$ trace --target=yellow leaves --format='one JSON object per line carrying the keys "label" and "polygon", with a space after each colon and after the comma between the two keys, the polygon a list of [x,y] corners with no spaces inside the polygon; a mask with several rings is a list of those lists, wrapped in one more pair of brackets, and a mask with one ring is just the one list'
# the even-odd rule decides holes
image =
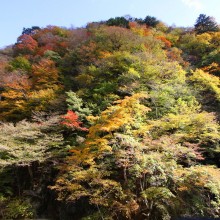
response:
{"label": "yellow leaves", "polygon": [[141,77],[140,73],[133,68],[129,68],[128,73],[127,71],[126,77],[130,78],[128,79],[136,80],[140,78]]}
{"label": "yellow leaves", "polygon": [[[32,73],[29,69],[28,72],[18,68],[18,69],[3,75],[2,85],[4,86],[4,90],[1,94],[5,101],[0,103],[1,107],[4,106],[4,111],[1,115],[6,117],[6,119],[10,118],[22,118],[25,116],[29,117],[31,110],[45,110],[45,107],[49,102],[54,100],[57,96],[57,92],[61,87],[58,82],[58,71],[56,67],[54,62],[48,59],[42,59],[39,63],[35,63],[32,67]],[[28,68],[31,68],[30,63]]]}
{"label": "yellow leaves", "polygon": [[80,147],[74,148],[70,151],[74,154],[69,158],[70,161],[74,161],[75,164],[90,164],[90,165],[94,164],[94,158],[101,158],[107,154],[112,153],[112,148],[109,143],[110,140],[113,136],[113,132],[120,130],[126,131],[131,129],[136,123],[140,124],[141,120],[144,116],[150,109],[141,104],[139,100],[147,98],[147,93],[138,93],[130,97],[126,97],[125,99],[115,102],[116,105],[110,107],[101,113],[101,117],[95,117],[89,116],[88,119],[94,123],[90,128],[86,139],[84,143]]}
{"label": "yellow leaves", "polygon": [[176,189],[180,190],[178,191],[185,191],[189,190],[187,186],[182,186]]}
{"label": "yellow leaves", "polygon": [[98,53],[100,53],[99,57],[102,58],[107,58],[111,56],[113,54],[107,51],[101,51]]}
{"label": "yellow leaves", "polygon": [[36,90],[30,93],[29,98],[29,105],[33,106],[33,107],[35,111],[40,111],[44,110],[47,105],[48,105],[49,101],[51,101],[55,99],[56,97],[56,90],[49,88],[47,89],[42,89],[38,91],[36,91]]}
{"label": "yellow leaves", "polygon": [[95,154],[97,156],[105,152],[111,152],[111,148],[108,144],[108,141],[107,136],[103,137],[104,138],[97,137],[93,139],[87,139],[84,144],[89,150],[91,154]]}
{"label": "yellow leaves", "polygon": [[192,72],[193,75],[189,78],[195,85],[198,89],[203,91],[208,90],[215,93],[216,98],[219,102],[220,100],[220,81],[219,77],[214,76],[209,74],[209,73],[204,72],[201,70],[197,69],[197,70]]}
{"label": "yellow leaves", "polygon": [[137,114],[142,113],[140,114],[147,113],[151,109],[147,107],[141,104],[140,105],[140,100],[142,100],[148,98],[148,97],[147,93],[141,92],[143,93],[137,93],[133,95],[130,97],[126,97],[122,100],[117,101],[114,103],[116,103],[122,108],[123,108],[124,112],[128,112],[130,115],[131,116],[135,116]]}
{"label": "yellow leaves", "polygon": [[180,191],[190,191],[203,190],[207,187],[210,191],[218,196],[220,195],[220,185],[219,181],[220,177],[220,170],[212,166],[205,165],[207,166],[196,166],[188,168],[184,168],[178,169],[174,171],[174,174],[178,188],[176,188]]}
{"label": "yellow leaves", "polygon": [[214,74],[220,72],[220,64],[215,62],[212,62],[211,64],[202,68],[201,69],[205,72],[209,72],[210,74]]}
{"label": "yellow leaves", "polygon": [[148,124],[147,120],[144,125],[141,126],[134,132],[135,136],[144,136],[142,137],[147,136],[149,136],[149,132],[152,128],[153,130],[154,125],[152,124]]}
{"label": "yellow leaves", "polygon": [[138,23],[134,22],[129,22],[129,26],[131,31],[138,35],[143,36],[147,36],[151,34],[151,32],[150,28],[147,28],[146,25],[139,25]]}
{"label": "yellow leaves", "polygon": [[136,119],[143,116],[143,114],[149,111],[150,111],[150,109],[139,103],[139,100],[147,97],[148,96],[144,93],[139,93],[129,97],[124,98],[126,99],[116,101],[115,104],[118,104],[117,105],[109,107],[108,109],[102,112],[100,117],[99,118],[95,118],[90,116],[89,119],[96,122],[89,130],[88,139],[96,138],[98,134],[99,137],[99,133],[110,133],[119,129],[125,128],[129,129],[129,128],[134,121]]}
{"label": "yellow leaves", "polygon": [[98,121],[100,117],[99,116],[95,116],[89,115],[91,116],[87,116],[86,118],[90,123],[94,123]]}
{"label": "yellow leaves", "polygon": [[101,157],[107,153],[111,153],[111,149],[112,150],[108,143],[108,139],[105,137],[106,138],[101,138],[97,137],[94,139],[88,139],[84,142],[82,146],[78,147],[76,147],[70,150],[73,154],[69,157],[69,161],[74,161],[74,164],[94,165],[94,159],[97,158]]}
{"label": "yellow leaves", "polygon": [[146,83],[149,83],[149,80],[152,84],[156,85],[160,85],[164,83],[180,84],[184,84],[186,79],[186,73],[182,68],[177,62],[165,62],[163,58],[156,58],[161,60],[159,63],[157,60],[151,59],[145,61],[145,66],[143,67],[144,73],[142,77],[144,77]]}
{"label": "yellow leaves", "polygon": [[55,93],[53,89],[43,89],[45,90],[34,91],[31,93],[30,98],[33,99],[42,99],[49,100],[54,98],[55,97]]}
{"label": "yellow leaves", "polygon": [[212,36],[208,33],[204,33],[196,36],[197,41],[203,44],[209,45],[212,38]]}
{"label": "yellow leaves", "polygon": [[120,107],[116,107],[114,106],[110,108],[103,112],[100,118],[100,123],[95,124],[95,125],[90,128],[88,138],[94,137],[97,131],[102,132],[108,132],[108,133],[118,129],[123,125],[129,122],[130,118],[128,117],[129,115],[124,112]]}
{"label": "yellow leaves", "polygon": [[23,98],[23,93],[18,91],[12,90],[8,90],[10,91],[3,92],[1,95],[6,98],[9,99],[13,100],[16,99]]}
{"label": "yellow leaves", "polygon": [[[106,179],[98,178],[95,177],[91,182],[90,186],[93,188],[93,193],[91,194],[90,201],[93,204],[104,206],[112,206],[112,202],[116,200],[118,196],[120,196],[122,188],[121,187],[120,183],[110,179]],[[112,197],[114,198],[111,198]]]}
{"label": "yellow leaves", "polygon": [[219,85],[220,81],[220,79],[218,77],[214,76],[202,71],[202,70],[197,69],[197,70],[192,72],[193,76],[192,74],[192,78],[191,76],[190,79],[195,81],[197,80],[201,82],[201,83],[205,83],[205,82],[213,84],[215,84]]}
{"label": "yellow leaves", "polygon": [[53,87],[58,80],[58,71],[53,61],[48,59],[42,59],[38,64],[34,64],[32,68],[33,73],[33,83],[35,88],[38,89],[53,88]]}
{"label": "yellow leaves", "polygon": [[96,184],[98,184],[102,186],[106,191],[109,187],[109,189],[113,189],[119,187],[120,187],[120,183],[117,182],[113,180],[107,179],[98,179],[96,182]]}
{"label": "yellow leaves", "polygon": [[160,135],[165,133],[169,133],[173,134],[174,133],[176,137],[182,138],[187,140],[188,139],[196,140],[200,139],[202,141],[215,140],[219,140],[220,138],[219,130],[219,126],[215,118],[215,115],[211,113],[203,112],[199,113],[195,112],[184,112],[186,113],[178,114],[179,115],[172,114],[168,114],[159,120],[155,121],[151,121],[150,124],[152,125],[151,130],[150,132],[155,135]]}
{"label": "yellow leaves", "polygon": [[213,32],[212,35],[211,43],[215,45],[216,46],[220,46],[220,32]]}
{"label": "yellow leaves", "polygon": [[[83,196],[89,196],[89,194],[88,192],[82,185],[75,182],[75,183],[72,182],[67,179],[66,176],[64,177],[59,177],[56,181],[57,184],[54,186],[49,186],[50,189],[55,190],[58,192],[58,197],[57,199],[61,201],[62,201],[65,197],[67,200],[74,201],[78,199]],[[68,191],[75,192],[69,195],[67,193]]]}
{"label": "yellow leaves", "polygon": [[91,149],[89,147],[85,146],[85,147],[78,148],[74,148],[69,151],[73,153],[68,159],[70,161],[74,161],[74,164],[83,164],[90,165],[94,164],[93,158],[94,160],[94,155],[91,153],[90,152]]}
{"label": "yellow leaves", "polygon": [[114,103],[117,105],[110,107],[106,110],[102,112],[100,117],[94,117],[90,116],[86,118],[94,123],[90,128],[87,137],[82,146],[73,149],[70,151],[74,154],[69,157],[69,161],[74,161],[74,164],[87,164],[93,165],[95,158],[101,158],[107,154],[112,154],[112,148],[109,142],[113,136],[113,132],[115,132],[121,129],[122,131],[130,130],[131,127],[134,126],[136,119],[138,122],[145,112],[146,113],[150,109],[139,103],[141,98],[142,100],[148,96],[144,93],[140,93],[134,95],[130,97],[126,97],[124,100],[120,100]]}

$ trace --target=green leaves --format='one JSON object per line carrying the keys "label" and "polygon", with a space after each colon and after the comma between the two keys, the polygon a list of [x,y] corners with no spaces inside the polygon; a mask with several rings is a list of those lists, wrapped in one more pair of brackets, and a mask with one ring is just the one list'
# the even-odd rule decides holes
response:
{"label": "green leaves", "polygon": [[147,199],[151,201],[155,201],[162,200],[171,199],[176,196],[168,189],[164,187],[151,187],[143,191],[142,192],[141,194],[144,199]]}
{"label": "green leaves", "polygon": [[66,101],[68,106],[68,110],[72,110],[75,111],[80,118],[80,119],[84,119],[85,121],[86,116],[90,115],[91,114],[91,110],[87,107],[83,107],[84,103],[83,105],[83,100],[77,96],[77,94],[71,91],[67,92],[66,91],[67,97]]}

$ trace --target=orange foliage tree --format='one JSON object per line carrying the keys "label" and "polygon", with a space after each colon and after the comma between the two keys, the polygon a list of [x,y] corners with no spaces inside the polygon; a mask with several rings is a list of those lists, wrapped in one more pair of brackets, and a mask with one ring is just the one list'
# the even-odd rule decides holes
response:
{"label": "orange foliage tree", "polygon": [[162,36],[158,36],[157,39],[161,40],[164,44],[165,48],[170,48],[171,46],[171,42],[170,41],[165,38],[167,37]]}
{"label": "orange foliage tree", "polygon": [[36,50],[38,46],[38,45],[37,41],[32,38],[32,36],[25,34],[24,34],[19,37],[18,36],[17,42],[14,47],[14,51],[16,55],[19,54],[35,54],[33,53],[37,51]]}
{"label": "orange foliage tree", "polygon": [[33,65],[32,69],[33,83],[33,88],[37,90],[57,87],[58,81],[58,77],[59,77],[57,68],[56,68],[55,64],[52,60],[44,58],[42,59],[41,59],[39,63]]}

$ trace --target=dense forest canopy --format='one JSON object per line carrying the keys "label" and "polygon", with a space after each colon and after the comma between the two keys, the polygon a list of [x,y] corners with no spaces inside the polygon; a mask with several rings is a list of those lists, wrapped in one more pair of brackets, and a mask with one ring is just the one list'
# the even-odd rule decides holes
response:
{"label": "dense forest canopy", "polygon": [[0,50],[0,214],[0,219],[30,219],[43,218],[69,220],[75,219],[90,220],[131,219],[162,220],[186,218],[220,217],[220,47],[220,31],[219,26],[213,17],[201,14],[195,22],[195,27],[189,28],[168,26],[153,16],[147,16],[143,19],[129,16],[112,18],[106,21],[93,22],[82,28],[69,29],[56,26],[48,26],[43,28],[36,26],[24,28],[16,43]]}

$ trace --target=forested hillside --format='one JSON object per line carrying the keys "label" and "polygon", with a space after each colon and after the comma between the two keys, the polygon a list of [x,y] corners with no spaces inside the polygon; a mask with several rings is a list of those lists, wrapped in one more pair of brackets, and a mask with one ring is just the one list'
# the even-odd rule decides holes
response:
{"label": "forested hillside", "polygon": [[112,18],[106,21],[88,23],[87,27],[70,29],[54,26],[25,28],[15,44],[0,50],[0,219],[36,219],[41,218],[67,220],[162,220],[188,218],[220,218],[220,68],[220,35],[219,26],[212,17],[201,14],[195,22],[195,26],[190,28],[168,26],[154,17],[148,16],[144,19],[133,18],[128,16]]}

